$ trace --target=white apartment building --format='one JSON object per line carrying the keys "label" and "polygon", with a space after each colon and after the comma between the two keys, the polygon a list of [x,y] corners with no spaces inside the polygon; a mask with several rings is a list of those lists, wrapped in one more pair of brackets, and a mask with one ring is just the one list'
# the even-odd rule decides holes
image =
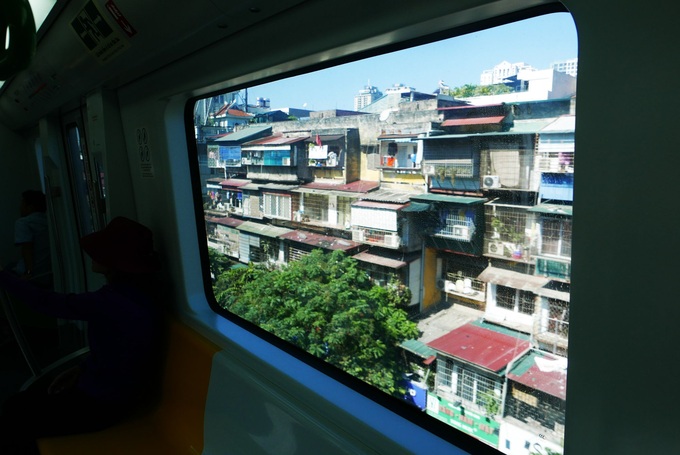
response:
{"label": "white apartment building", "polygon": [[574,58],[566,60],[554,62],[551,64],[551,68],[559,72],[562,72],[570,75],[576,78],[577,74],[578,62],[578,58]]}
{"label": "white apartment building", "polygon": [[379,91],[377,87],[368,85],[366,85],[363,89],[359,91],[359,94],[354,97],[354,110],[357,111],[372,103],[379,98],[383,96],[382,92]]}
{"label": "white apartment building", "polygon": [[517,75],[521,71],[527,72],[536,70],[532,66],[528,65],[523,62],[511,63],[507,61],[503,61],[495,66],[491,69],[484,70],[481,74],[480,79],[480,85],[490,85],[503,83],[506,78]]}

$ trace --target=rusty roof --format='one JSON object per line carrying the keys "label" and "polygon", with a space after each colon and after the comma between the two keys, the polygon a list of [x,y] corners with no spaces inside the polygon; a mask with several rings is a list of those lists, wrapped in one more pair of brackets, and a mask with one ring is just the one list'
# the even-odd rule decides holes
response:
{"label": "rusty roof", "polygon": [[478,125],[497,124],[501,123],[507,116],[490,116],[488,117],[475,117],[471,118],[449,119],[444,121],[441,125],[445,127],[454,126]]}
{"label": "rusty roof", "polygon": [[482,327],[476,324],[468,323],[426,344],[434,349],[450,356],[457,358],[495,373],[499,373],[514,359],[528,350],[530,346],[529,341]]}

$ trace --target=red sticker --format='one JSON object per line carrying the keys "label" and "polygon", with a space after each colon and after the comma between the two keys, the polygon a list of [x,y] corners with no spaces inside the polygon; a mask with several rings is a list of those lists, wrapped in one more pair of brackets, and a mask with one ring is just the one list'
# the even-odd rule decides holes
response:
{"label": "red sticker", "polygon": [[137,32],[123,15],[121,12],[112,0],[106,0],[105,6],[114,19],[125,33],[130,37],[134,36]]}

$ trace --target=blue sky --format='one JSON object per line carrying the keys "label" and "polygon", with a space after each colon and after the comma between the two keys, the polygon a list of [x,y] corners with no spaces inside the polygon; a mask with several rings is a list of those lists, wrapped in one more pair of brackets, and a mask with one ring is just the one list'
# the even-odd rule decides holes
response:
{"label": "blue sky", "polygon": [[527,20],[386,55],[360,61],[304,75],[251,88],[248,93],[250,103],[259,97],[270,98],[272,108],[293,107],[315,110],[334,109],[353,109],[353,98],[368,82],[382,91],[391,86],[401,83],[422,92],[431,93],[436,89],[439,79],[452,88],[469,83],[478,85],[481,72],[505,60],[512,63],[523,62],[538,69],[547,69],[552,62],[577,57],[577,39],[575,27],[571,16],[566,13],[558,13]]}

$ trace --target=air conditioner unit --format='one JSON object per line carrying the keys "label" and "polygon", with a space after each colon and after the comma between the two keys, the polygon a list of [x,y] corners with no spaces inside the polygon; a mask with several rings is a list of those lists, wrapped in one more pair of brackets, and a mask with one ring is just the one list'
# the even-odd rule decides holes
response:
{"label": "air conditioner unit", "polygon": [[386,246],[395,248],[399,247],[400,241],[400,240],[399,236],[395,234],[390,234],[392,235],[386,235],[384,238],[384,243]]}
{"label": "air conditioner unit", "polygon": [[469,240],[470,236],[469,235],[469,226],[459,225],[457,226],[453,226],[453,228],[452,237],[456,239],[463,240]]}
{"label": "air conditioner unit", "polygon": [[504,244],[501,242],[490,242],[488,245],[488,252],[489,254],[501,256],[504,255]]}
{"label": "air conditioner unit", "polygon": [[427,176],[434,176],[435,174],[435,166],[430,164],[426,165],[424,165],[422,169],[423,169],[423,174]]}
{"label": "air conditioner unit", "polygon": [[290,166],[291,162],[291,158],[289,157],[286,157],[282,158],[282,165],[285,166]]}
{"label": "air conditioner unit", "polygon": [[487,175],[483,176],[482,184],[483,188],[499,188],[501,187],[500,178],[498,175]]}
{"label": "air conditioner unit", "polygon": [[445,290],[446,284],[446,280],[442,279],[438,279],[436,283],[436,286],[438,290]]}
{"label": "air conditioner unit", "polygon": [[362,230],[352,230],[352,240],[355,242],[363,242],[365,237],[364,235],[364,231]]}

